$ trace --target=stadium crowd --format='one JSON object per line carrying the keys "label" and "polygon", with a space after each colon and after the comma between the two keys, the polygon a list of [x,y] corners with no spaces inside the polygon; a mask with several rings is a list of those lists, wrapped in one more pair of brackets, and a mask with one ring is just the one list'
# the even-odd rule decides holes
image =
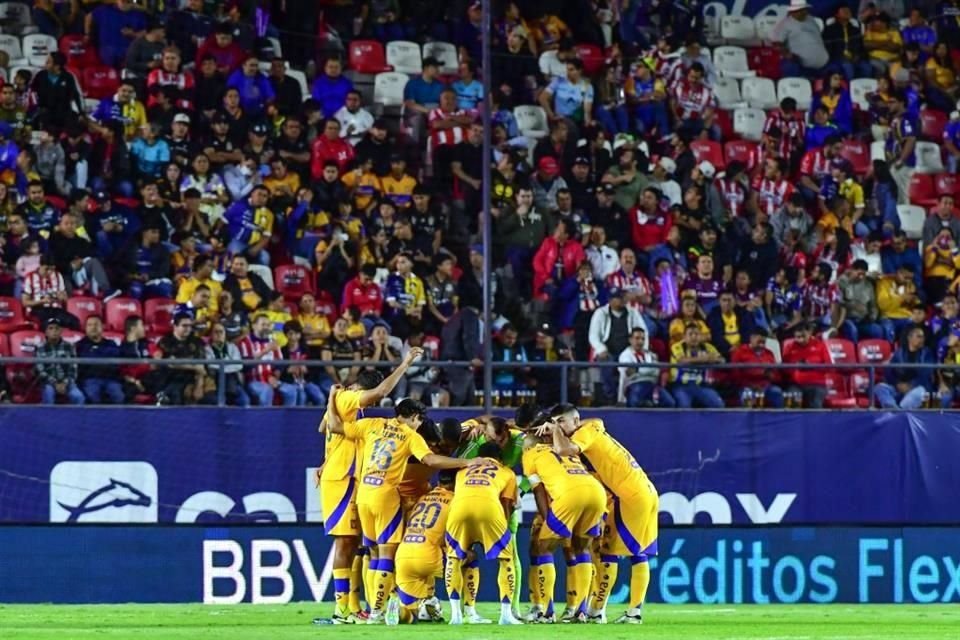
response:
{"label": "stadium crowd", "polygon": [[[952,406],[960,347],[957,185],[960,4],[884,0],[838,5],[819,17],[795,0],[774,20],[705,16],[700,2],[494,2],[492,94],[485,97],[479,69],[482,30],[480,4],[388,0],[363,2],[35,2],[7,15],[0,40],[0,249],[0,354],[131,358],[128,366],[6,365],[5,395],[17,402],[205,403],[217,400],[219,360],[248,358],[257,364],[227,366],[225,395],[232,405],[321,405],[331,385],[353,383],[362,366],[271,365],[279,359],[396,363],[412,347],[424,347],[432,360],[411,368],[395,393],[438,405],[474,403],[481,347],[484,280],[492,297],[495,362],[615,361],[620,367],[580,367],[569,377],[571,397],[584,403],[671,406]],[[496,401],[509,405],[533,395],[544,405],[561,399],[559,368],[496,368]],[[882,363],[943,365],[938,369],[885,367],[872,399],[865,396],[865,376],[846,369],[770,370],[770,363]],[[492,218],[492,272],[485,273],[480,234],[487,214]],[[491,111],[493,157],[483,158],[482,109]],[[210,365],[151,366],[154,359],[210,359]],[[724,361],[758,367],[714,372],[705,365]],[[441,368],[442,361],[472,361],[473,367]],[[482,183],[484,161],[492,163],[492,184]]]}

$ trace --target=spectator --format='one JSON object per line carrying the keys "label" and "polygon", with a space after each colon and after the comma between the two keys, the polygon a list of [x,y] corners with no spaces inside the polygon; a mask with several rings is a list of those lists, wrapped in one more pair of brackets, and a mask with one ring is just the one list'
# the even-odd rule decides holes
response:
{"label": "spectator", "polygon": [[529,359],[525,348],[521,345],[517,345],[518,332],[510,323],[501,328],[492,346],[491,359],[493,363],[493,377],[494,393],[498,392],[509,399],[516,391],[526,390],[526,385],[522,382],[524,374],[528,373],[529,369],[525,368],[517,369],[513,368],[505,369],[497,367],[497,363],[527,363]]}
{"label": "spectator", "polygon": [[457,100],[457,108],[469,111],[478,109],[484,97],[483,86],[481,82],[476,79],[476,67],[471,61],[465,61],[458,64],[458,80],[453,83],[450,87],[456,92]]}
{"label": "spectator", "polygon": [[[163,384],[157,399],[158,404],[182,405],[199,402],[207,392],[207,370],[203,364],[169,364],[164,367]],[[153,358],[165,360],[205,360],[205,347],[203,341],[193,334],[193,319],[187,314],[179,313],[174,315],[172,332],[162,337],[157,344]]]}
{"label": "spectator", "polygon": [[271,192],[263,185],[254,188],[247,199],[234,202],[227,210],[224,215],[232,239],[228,248],[231,253],[244,255],[261,264],[269,264],[269,254],[266,250],[272,238],[274,217],[272,212],[267,208]]}
{"label": "spectator", "polygon": [[[65,212],[61,217],[59,224],[49,239],[49,249],[56,258],[58,270],[63,274],[67,274],[71,289],[88,287],[93,295],[108,295],[112,290],[105,267],[95,255],[96,247],[86,238],[79,237],[78,228],[78,218],[73,212]],[[87,236],[86,229],[79,229]]]}
{"label": "spectator", "polygon": [[710,313],[713,309],[723,288],[722,283],[714,276],[714,261],[711,255],[703,254],[698,257],[695,271],[690,274],[682,284],[681,292],[692,291],[695,295],[696,301],[703,315]]}
{"label": "spectator", "polygon": [[[375,121],[371,113],[362,106],[362,98],[360,92],[351,88],[346,94],[344,104],[332,116],[341,124],[340,135],[352,145],[356,147],[374,125]],[[366,155],[371,159],[374,155]]]}
{"label": "spectator", "polygon": [[364,265],[355,277],[347,283],[344,289],[343,308],[356,307],[363,318],[368,319],[370,328],[379,322],[383,308],[383,293],[380,287],[374,280],[378,274],[375,265]]}
{"label": "spectator", "polygon": [[299,301],[297,319],[301,325],[305,346],[311,358],[318,358],[320,349],[331,333],[331,328],[329,320],[325,314],[318,311],[316,297],[311,293],[307,292],[302,295]]}
{"label": "spectator", "polygon": [[434,273],[427,277],[425,282],[427,315],[424,319],[425,330],[431,335],[439,335],[442,331],[442,327],[456,311],[458,302],[456,289],[456,285],[453,279],[453,271],[455,264],[455,259],[450,253],[440,253],[433,258]]}
{"label": "spectator", "polygon": [[567,189],[566,181],[560,174],[560,166],[552,156],[544,156],[538,161],[536,173],[531,177],[530,182],[536,207],[542,211],[553,211],[557,209],[557,195],[559,191]]}
{"label": "spectator", "polygon": [[50,359],[54,362],[38,362],[36,366],[37,381],[41,386],[41,403],[48,405],[54,404],[58,398],[65,398],[70,404],[79,405],[84,404],[84,395],[76,385],[78,365],[55,361],[77,357],[74,346],[62,339],[62,325],[57,317],[51,316],[43,321],[45,341],[36,348],[35,355],[38,359]]}
{"label": "spectator", "polygon": [[125,70],[134,77],[145,77],[152,71],[160,67],[164,49],[166,36],[165,25],[161,22],[153,21],[148,23],[142,35],[133,41],[127,50],[125,61]]}
{"label": "spectator", "polygon": [[719,133],[715,128],[715,118],[716,98],[710,87],[704,82],[705,70],[702,64],[696,62],[686,71],[685,78],[671,87],[671,109],[679,129],[691,136],[698,136],[705,130],[713,139],[719,139]]}
{"label": "spectator", "polygon": [[276,97],[275,102],[278,112],[283,115],[297,114],[300,110],[304,99],[303,91],[299,82],[287,74],[287,63],[280,57],[274,57],[270,62],[269,81]]}
{"label": "spectator", "polygon": [[218,315],[211,309],[212,291],[207,285],[201,284],[194,288],[190,297],[186,302],[177,304],[175,308],[175,314],[185,314],[192,318],[194,335],[205,336],[210,328],[212,322]]}
{"label": "spectator", "polygon": [[637,203],[639,195],[649,184],[649,178],[639,169],[636,150],[625,147],[622,147],[617,157],[617,164],[608,170],[602,179],[602,183],[612,185],[615,189],[614,200],[617,205],[625,211],[631,211]]}
{"label": "spectator", "polygon": [[244,360],[253,360],[258,363],[248,367],[246,375],[247,381],[246,390],[259,407],[269,407],[273,405],[275,393],[280,395],[283,406],[295,406],[299,394],[296,386],[280,381],[280,372],[274,365],[268,364],[272,360],[281,360],[282,356],[279,345],[272,337],[274,327],[265,313],[258,313],[252,319],[251,332],[239,341],[239,349]]}
{"label": "spectator", "polygon": [[34,180],[27,184],[27,199],[15,209],[16,213],[22,217],[26,223],[29,233],[45,238],[49,237],[53,231],[59,217],[59,212],[47,202],[44,184],[38,180]]}
{"label": "spectator", "polygon": [[276,99],[276,95],[268,77],[259,71],[259,60],[255,57],[249,57],[243,62],[242,67],[230,74],[227,79],[227,88],[233,88],[238,91],[240,98],[240,106],[250,117],[255,119],[260,117],[268,107],[272,106]]}
{"label": "spectator", "polygon": [[173,295],[173,284],[169,276],[171,272],[170,251],[161,243],[159,226],[151,224],[142,228],[139,244],[131,244],[125,260],[125,273],[129,295],[141,299],[146,299],[158,297],[170,299]]}
{"label": "spectator", "polygon": [[312,144],[311,151],[311,177],[315,180],[320,180],[327,161],[334,161],[342,175],[346,171],[348,166],[356,154],[353,147],[345,140],[341,139],[340,134],[341,125],[339,121],[331,117],[324,120],[324,130],[322,135],[317,137]]}
{"label": "spectator", "polygon": [[670,390],[678,408],[690,409],[696,404],[705,408],[723,408],[724,402],[714,389],[706,385],[706,369],[695,365],[710,364],[724,362],[723,358],[709,342],[704,342],[698,326],[692,322],[685,326],[683,340],[674,344],[671,348],[671,362],[675,367],[671,369],[670,378],[672,382]]}
{"label": "spectator", "polygon": [[544,299],[553,295],[556,289],[564,279],[574,274],[579,266],[586,258],[582,245],[573,239],[574,235],[571,221],[561,219],[557,223],[552,234],[544,240],[533,258],[533,294],[535,298]]}
{"label": "spectator", "polygon": [[883,329],[878,323],[878,311],[874,283],[866,278],[867,264],[864,260],[855,260],[847,271],[839,278],[837,283],[840,296],[838,312],[842,318],[841,333],[848,339],[855,343],[862,338],[879,339],[883,334]]}
{"label": "spectator", "polygon": [[170,150],[166,140],[160,137],[162,129],[160,125],[154,122],[144,125],[140,129],[140,136],[133,141],[130,148],[130,153],[133,160],[135,169],[143,179],[152,180],[158,179],[171,159]]}
{"label": "spectator", "polygon": [[[80,367],[79,372],[80,385],[87,402],[100,405],[105,399],[111,404],[123,404],[125,397],[117,366],[111,363],[110,365],[85,365]],[[76,356],[82,358],[121,358],[120,348],[114,341],[103,337],[103,320],[97,316],[89,316],[85,323],[85,336],[76,345]]]}
{"label": "spectator", "polygon": [[922,239],[924,247],[929,247],[936,242],[943,229],[948,229],[953,239],[960,238],[960,220],[954,214],[955,199],[952,195],[946,194],[939,197],[937,205],[926,218],[922,230]]}
{"label": "spectator", "polygon": [[191,72],[181,68],[182,61],[179,48],[174,47],[165,47],[162,52],[161,62],[159,67],[151,71],[147,77],[147,88],[151,95],[147,106],[152,108],[158,105],[162,99],[160,91],[163,88],[163,95],[169,97],[171,103],[175,108],[187,110],[192,109],[195,84],[194,76]]}
{"label": "spectator", "polygon": [[620,366],[620,390],[628,408],[646,407],[673,408],[677,405],[669,392],[659,384],[661,369],[642,365],[659,362],[657,356],[645,346],[647,338],[644,328],[637,327],[630,332],[629,346],[620,353],[618,360],[624,366]]}
{"label": "spectator", "polygon": [[238,301],[241,309],[252,312],[265,306],[270,297],[271,290],[258,274],[250,272],[247,258],[242,255],[235,255],[231,261],[230,272],[223,284],[224,290],[230,293],[234,301]]}
{"label": "spectator", "polygon": [[420,76],[410,79],[404,87],[404,112],[405,124],[409,127],[412,140],[419,141],[423,139],[428,115],[439,106],[444,84],[438,79],[440,65],[438,60],[429,56],[422,60],[422,71]]}
{"label": "spectator", "polygon": [[[284,368],[280,378],[281,382],[291,385],[296,388],[296,406],[305,406],[308,402],[315,406],[324,406],[326,401],[325,397],[319,386],[310,380],[308,367],[304,365],[289,364]],[[306,360],[310,357],[301,342],[303,335],[302,327],[297,320],[289,320],[283,326],[283,333],[286,343],[281,352],[283,359],[292,361]]]}
{"label": "spectator", "polygon": [[222,291],[222,286],[220,282],[214,279],[214,266],[212,258],[208,255],[202,254],[194,258],[190,275],[179,282],[176,298],[177,303],[186,303],[192,298],[195,290],[202,285],[207,287],[210,292],[209,310],[212,314],[217,315],[219,299]]}
{"label": "spectator", "polygon": [[923,271],[921,258],[916,248],[909,246],[905,232],[899,230],[894,233],[891,244],[883,248],[881,252],[882,272],[887,275],[893,274],[903,265],[909,265],[914,276],[914,283],[918,288],[922,285],[920,277]]}
{"label": "spectator", "polygon": [[903,42],[899,31],[892,26],[888,16],[881,14],[876,14],[870,18],[862,40],[867,54],[868,60],[878,74],[886,75],[892,62],[898,59],[903,49]]}
{"label": "spectator", "polygon": [[733,351],[739,346],[748,342],[753,329],[754,323],[750,313],[735,303],[734,293],[726,291],[720,294],[717,305],[707,314],[707,323],[709,327],[713,345],[724,359],[729,360]]}
{"label": "spectator", "polygon": [[443,369],[447,380],[451,406],[464,406],[473,400],[475,387],[474,371],[484,364],[479,358],[482,336],[479,308],[482,304],[481,298],[471,294],[461,295],[461,305],[444,326],[441,335],[441,360],[450,361],[469,361],[471,365],[466,367],[454,366]]}
{"label": "spectator", "polygon": [[196,53],[196,64],[199,68],[206,56],[212,56],[216,63],[217,71],[224,76],[229,76],[240,68],[249,55],[234,40],[232,26],[226,23],[221,23],[216,29],[213,36],[205,38],[203,44]]}
{"label": "spectator", "polygon": [[935,362],[931,353],[924,343],[924,334],[922,328],[915,328],[909,332],[903,343],[894,353],[890,361],[890,368],[885,370],[886,381],[878,384],[874,387],[874,398],[883,409],[894,409],[915,410],[923,407],[933,387],[932,368],[899,368],[895,365],[908,365],[931,364]]}
{"label": "spectator", "polygon": [[[588,331],[588,339],[590,347],[593,351],[593,360],[601,362],[611,361],[629,346],[629,337],[634,328],[642,328],[647,340],[644,344],[644,348],[648,348],[650,334],[643,318],[636,308],[625,305],[623,291],[612,287],[608,292],[608,302],[595,310],[592,314]],[[600,370],[603,387],[603,392],[608,399],[615,399],[618,395],[616,368],[604,367]]]}
{"label": "spectator", "polygon": [[546,112],[549,120],[565,119],[575,133],[574,138],[578,137],[579,127],[583,126],[588,127],[592,126],[593,120],[593,111],[594,91],[592,86],[583,76],[583,64],[579,59],[575,58],[567,61],[565,78],[554,78],[546,88],[540,94],[539,102]]}
{"label": "spectator", "polygon": [[65,306],[67,295],[62,275],[56,269],[53,254],[45,254],[41,257],[39,269],[27,275],[24,283],[21,301],[29,316],[36,319],[39,323],[44,324],[49,320],[54,319],[59,327],[65,326],[71,329],[79,329],[79,323],[76,317],[66,311]]}
{"label": "spectator", "polygon": [[953,282],[960,267],[960,257],[953,234],[949,227],[944,227],[939,232],[933,242],[924,248],[924,276],[926,299],[929,304],[939,304]]}
{"label": "spectator", "polygon": [[839,293],[836,284],[833,280],[834,273],[832,267],[827,263],[821,262],[814,265],[809,278],[802,290],[802,310],[804,317],[814,323],[817,328],[825,330],[839,330],[843,317],[840,305]]}
{"label": "spectator", "polygon": [[128,47],[137,38],[143,36],[147,26],[147,14],[127,0],[115,0],[115,3],[105,3],[98,6],[86,16],[84,30],[87,41],[97,43],[99,58],[103,63],[111,67],[119,67],[125,59]]}
{"label": "spectator", "polygon": [[811,251],[815,245],[814,240],[815,225],[812,217],[806,211],[802,195],[794,192],[786,201],[784,205],[771,216],[770,221],[773,232],[773,238],[777,245],[789,247],[795,246],[805,252]]}
{"label": "spectator", "polygon": [[840,69],[847,81],[857,78],[872,77],[873,73],[871,65],[865,59],[865,53],[863,45],[863,39],[859,25],[851,22],[852,14],[851,8],[845,5],[841,5],[836,8],[835,19],[832,23],[825,26],[822,35],[823,40],[831,61],[830,67]]}
{"label": "spectator", "polygon": [[[786,344],[783,355],[783,362],[787,364],[800,363],[807,365],[828,365],[832,363],[831,355],[825,343],[812,335],[814,328],[814,323],[802,323],[795,328],[794,341]],[[790,369],[786,376],[792,385],[787,389],[789,393],[801,392],[804,406],[808,408],[821,409],[827,394],[826,381],[826,371],[822,368]]]}
{"label": "spectator", "polygon": [[915,146],[920,128],[917,119],[919,115],[907,110],[907,99],[904,93],[900,91],[894,91],[891,95],[891,100],[889,114],[892,119],[886,135],[886,158],[889,164],[890,172],[896,184],[898,193],[898,203],[906,204],[908,200],[909,184],[916,162]]}
{"label": "spectator", "polygon": [[[346,106],[349,95],[354,89],[351,81],[342,75],[342,64],[339,58],[331,57],[324,62],[323,73],[318,75],[312,86],[311,95],[319,104],[325,118],[336,117],[342,108]],[[359,93],[356,100],[359,107]]]}
{"label": "spectator", "polygon": [[396,270],[388,278],[386,283],[384,300],[388,308],[385,319],[389,322],[394,334],[404,340],[412,330],[422,328],[423,316],[423,308],[426,303],[424,287],[422,280],[412,272],[414,256],[409,253],[401,253],[395,260]]}
{"label": "spectator", "polygon": [[619,270],[621,266],[619,254],[607,241],[607,235],[603,226],[597,225],[591,225],[588,244],[584,250],[591,267],[593,276],[603,281],[609,276]]}
{"label": "spectator", "polygon": [[904,326],[909,320],[911,306],[919,300],[916,287],[914,282],[912,265],[902,264],[893,275],[886,275],[878,279],[876,286],[877,303],[880,315],[880,322],[883,328],[886,339],[890,342],[894,342]]}
{"label": "spectator", "polygon": [[[227,403],[234,406],[245,407],[250,406],[250,398],[243,386],[243,364],[211,364],[207,366],[209,377],[219,385],[219,371],[223,368],[225,386],[224,393]],[[227,339],[226,329],[222,323],[214,322],[210,330],[210,340],[205,349],[206,359],[211,361],[240,360],[241,354],[237,345]]]}
{"label": "spectator", "polygon": [[30,274],[39,269],[42,255],[39,238],[32,236],[27,236],[21,244],[19,248],[20,254],[16,261],[15,270],[17,277],[14,287],[14,296],[18,298],[22,297],[25,281]]}
{"label": "spectator", "polygon": [[138,395],[151,393],[159,389],[157,385],[161,376],[165,376],[165,371],[154,369],[147,363],[150,359],[150,348],[146,338],[146,332],[142,317],[135,315],[126,317],[124,323],[124,337],[119,346],[119,356],[133,362],[119,366],[118,372],[122,380],[124,395],[127,402],[134,400]]}
{"label": "spectator", "polygon": [[773,41],[782,43],[785,55],[781,68],[782,76],[816,76],[828,63],[830,58],[818,25],[809,14],[810,5],[803,0],[791,0],[788,10],[788,16],[777,25],[772,34]]}
{"label": "spectator", "polygon": [[[552,325],[544,323],[537,328],[533,345],[528,356],[529,362],[555,362],[560,361],[573,362],[573,353],[562,340],[558,340]],[[560,401],[563,377],[560,368],[547,368],[549,369],[530,370],[527,380],[527,385],[535,387],[537,402],[543,405],[551,405]]]}
{"label": "spectator", "polygon": [[780,377],[780,371],[774,368],[776,361],[774,354],[765,345],[768,335],[765,329],[756,325],[750,329],[748,341],[740,344],[731,352],[731,362],[735,364],[758,364],[758,369],[734,369],[733,374],[734,384],[741,389],[741,406],[749,406],[752,397],[762,397],[764,407],[780,409],[784,406],[783,391],[777,383]]}

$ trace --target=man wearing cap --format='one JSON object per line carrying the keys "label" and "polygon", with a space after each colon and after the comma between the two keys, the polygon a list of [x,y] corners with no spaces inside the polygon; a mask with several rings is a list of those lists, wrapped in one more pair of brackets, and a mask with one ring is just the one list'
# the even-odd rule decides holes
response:
{"label": "man wearing cap", "polygon": [[627,239],[630,238],[631,230],[630,215],[615,200],[616,188],[613,184],[605,183],[597,186],[595,193],[595,203],[587,211],[587,217],[595,225],[601,225],[606,229],[611,245],[616,248],[627,243]]}
{"label": "man wearing cap", "polygon": [[195,154],[194,150],[194,146],[189,137],[191,120],[188,114],[181,112],[175,115],[172,122],[170,135],[165,138],[166,143],[170,150],[171,159],[183,168],[187,166]]}
{"label": "man wearing cap", "polygon": [[657,363],[658,359],[656,354],[647,348],[646,328],[636,327],[630,333],[629,346],[619,353],[618,361],[624,366],[619,367],[620,382],[619,387],[619,401],[626,401],[626,406],[632,408],[651,406],[662,408],[675,408],[676,402],[667,390],[659,385],[660,369],[643,365]]}
{"label": "man wearing cap", "polygon": [[440,66],[439,60],[428,55],[422,62],[422,71],[420,76],[410,79],[404,87],[404,115],[407,125],[411,130],[411,136],[413,140],[418,141],[422,140],[428,116],[432,110],[439,106],[441,96],[444,86],[438,78]]}
{"label": "man wearing cap", "polygon": [[[609,302],[597,308],[591,317],[588,332],[588,339],[594,360],[603,362],[615,360],[624,349],[629,347],[629,338],[634,329],[641,328],[644,332],[644,349],[649,347],[649,333],[648,328],[638,308],[626,305],[622,290],[612,286],[608,292]],[[603,367],[600,371],[605,396],[612,401],[618,396],[617,371],[616,367]]]}
{"label": "man wearing cap", "polygon": [[590,211],[596,203],[597,184],[595,180],[591,179],[590,170],[590,160],[585,156],[579,155],[575,158],[566,181],[571,195],[573,210],[584,214]]}
{"label": "man wearing cap", "polygon": [[332,115],[341,123],[341,137],[346,139],[350,144],[356,146],[374,124],[374,119],[371,113],[362,107],[362,100],[360,92],[351,88],[345,96],[345,103]]}
{"label": "man wearing cap", "polygon": [[681,203],[682,198],[680,186],[673,178],[677,168],[676,164],[671,158],[664,156],[653,166],[652,185],[660,190],[664,198],[668,201],[670,206],[677,205]]}
{"label": "man wearing cap", "polygon": [[776,358],[773,352],[765,347],[768,334],[766,329],[755,325],[748,332],[749,336],[748,341],[741,344],[732,351],[731,362],[735,364],[757,364],[757,368],[733,370],[733,382],[741,391],[741,405],[747,405],[751,396],[759,395],[763,397],[763,406],[769,408],[783,408],[784,404],[783,390],[777,383],[780,378],[780,371],[775,368]]}
{"label": "man wearing cap", "polygon": [[533,193],[535,206],[542,211],[554,211],[557,207],[557,192],[561,189],[567,189],[566,181],[560,174],[560,167],[556,159],[551,156],[544,156],[537,162],[537,171],[530,179],[530,183]]}
{"label": "man wearing cap", "polygon": [[62,339],[62,328],[59,318],[51,317],[44,322],[45,341],[36,348],[35,355],[37,359],[50,359],[61,360],[57,362],[38,362],[35,367],[38,382],[41,386],[41,403],[49,405],[55,404],[57,398],[62,398],[74,405],[82,405],[86,399],[76,384],[77,376],[77,365],[74,363],[66,364],[62,360],[76,357],[76,352],[73,346]]}
{"label": "man wearing cap", "polygon": [[771,35],[772,41],[782,43],[786,54],[780,69],[785,77],[798,76],[814,77],[830,60],[818,25],[809,14],[810,5],[804,0],[791,0],[788,10],[788,16],[777,24]]}

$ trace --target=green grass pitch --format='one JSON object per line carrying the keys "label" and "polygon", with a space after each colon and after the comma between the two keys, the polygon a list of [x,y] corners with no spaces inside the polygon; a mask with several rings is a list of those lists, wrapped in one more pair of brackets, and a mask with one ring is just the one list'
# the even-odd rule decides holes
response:
{"label": "green grass pitch", "polygon": [[[529,625],[524,627],[420,625],[387,629],[377,626],[312,626],[312,617],[329,614],[331,604],[299,604],[281,606],[127,605],[73,606],[37,605],[0,605],[0,637],[4,640],[36,639],[133,638],[148,640],[167,639],[282,640],[288,638],[345,638],[363,640],[422,638],[441,640],[486,640],[494,638],[575,638],[579,640],[613,640],[622,638],[738,640],[745,639],[794,640],[881,638],[913,639],[960,638],[960,607],[953,605],[834,605],[768,606],[734,605],[695,606],[651,605],[645,608],[644,626],[608,625]],[[480,605],[481,613],[493,618],[498,605]]]}

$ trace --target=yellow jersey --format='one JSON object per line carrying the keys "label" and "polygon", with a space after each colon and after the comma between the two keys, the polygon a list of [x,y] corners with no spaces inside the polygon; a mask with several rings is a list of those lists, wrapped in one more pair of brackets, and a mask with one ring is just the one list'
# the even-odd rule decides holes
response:
{"label": "yellow jersey", "polygon": [[599,484],[590,474],[578,456],[561,456],[554,452],[551,446],[546,444],[538,444],[523,453],[522,460],[523,474],[534,488],[537,484],[543,484],[548,494],[554,499],[559,496]]}
{"label": "yellow jersey", "polygon": [[374,199],[381,193],[383,189],[380,178],[373,172],[360,173],[357,169],[345,174],[341,180],[346,187],[353,192],[353,201],[354,205],[358,211],[365,211],[373,203]]}
{"label": "yellow jersey", "polygon": [[402,542],[406,545],[428,546],[433,550],[443,548],[447,520],[454,493],[442,487],[436,487],[432,491],[421,497],[412,510],[406,525],[405,532]]}
{"label": "yellow jersey", "polygon": [[363,439],[364,443],[361,458],[361,478],[357,496],[358,504],[386,490],[398,491],[410,457],[421,460],[432,452],[424,440],[415,430],[392,419],[364,419],[353,423],[344,424],[345,436],[353,440]]}
{"label": "yellow jersey", "polygon": [[622,498],[629,498],[650,485],[650,481],[632,454],[606,431],[603,422],[598,419],[584,420],[571,437],[572,442],[578,446],[597,477],[612,493]]}
{"label": "yellow jersey", "polygon": [[207,286],[210,290],[210,300],[208,308],[212,314],[216,314],[218,310],[219,297],[222,292],[222,284],[211,279],[201,281],[192,276],[181,281],[177,290],[176,302],[181,304],[189,302],[196,290],[201,284]]}
{"label": "yellow jersey", "polygon": [[501,498],[516,502],[518,493],[516,475],[512,470],[493,460],[488,460],[481,464],[461,470],[457,473],[455,493],[459,500],[466,500],[475,505],[485,505],[499,504]]}
{"label": "yellow jersey", "polygon": [[[348,438],[344,435],[336,434],[328,430],[326,434],[325,445],[325,460],[321,477],[322,480],[340,480],[358,476],[357,469],[357,440]],[[338,392],[335,401],[336,411],[345,425],[354,423],[358,419],[361,408],[359,403],[362,390],[348,390]]]}
{"label": "yellow jersey", "polygon": [[408,208],[412,203],[412,195],[413,191],[417,186],[417,179],[407,174],[403,174],[398,180],[390,174],[381,179],[384,194],[400,210]]}

